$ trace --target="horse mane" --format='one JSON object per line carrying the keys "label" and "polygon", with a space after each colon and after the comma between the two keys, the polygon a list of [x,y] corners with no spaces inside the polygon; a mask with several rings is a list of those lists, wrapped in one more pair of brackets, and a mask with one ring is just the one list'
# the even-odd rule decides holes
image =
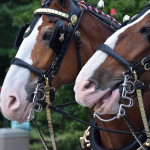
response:
{"label": "horse mane", "polygon": [[[117,30],[118,29],[120,28],[121,25],[122,24],[117,21],[116,20],[116,19],[109,15],[104,13],[103,11],[99,10],[93,6],[85,3],[84,1],[74,0],[73,1],[74,3],[78,5],[84,6],[88,12],[89,10],[93,15],[98,17],[99,18],[108,25],[112,27]],[[48,7],[49,4],[55,0],[45,0],[44,4],[43,5],[44,7]]]}
{"label": "horse mane", "polygon": [[121,25],[122,24],[117,21],[116,20],[116,19],[109,15],[104,13],[102,10],[99,10],[93,6],[85,3],[84,1],[80,1],[79,3],[80,5],[84,5],[88,11],[93,12],[91,13],[97,16],[99,16],[100,19],[104,22],[110,26],[111,26],[116,29],[119,29]]}

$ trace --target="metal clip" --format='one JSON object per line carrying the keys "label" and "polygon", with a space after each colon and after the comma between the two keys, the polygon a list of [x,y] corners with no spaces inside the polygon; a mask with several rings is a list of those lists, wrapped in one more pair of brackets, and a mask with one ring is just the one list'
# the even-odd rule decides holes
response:
{"label": "metal clip", "polygon": [[35,115],[34,113],[34,109],[30,109],[29,116],[28,114],[27,120],[28,122],[34,119]]}
{"label": "metal clip", "polygon": [[144,62],[146,60],[146,56],[141,62],[141,65],[144,66],[145,71],[146,70],[150,70],[150,68],[149,64]]}
{"label": "metal clip", "polygon": [[145,71],[146,70],[150,70],[150,67],[148,63],[147,62],[144,66]]}
{"label": "metal clip", "polygon": [[90,125],[84,133],[83,137],[80,137],[80,141],[82,149],[83,148],[87,148],[85,147],[89,148],[91,145],[89,140],[88,139],[88,138],[90,134]]}

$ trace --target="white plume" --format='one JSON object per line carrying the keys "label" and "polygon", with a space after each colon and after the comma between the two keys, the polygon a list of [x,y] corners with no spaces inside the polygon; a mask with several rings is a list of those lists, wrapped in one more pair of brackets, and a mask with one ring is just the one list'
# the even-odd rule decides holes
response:
{"label": "white plume", "polygon": [[102,0],[100,0],[97,5],[98,8],[100,8],[104,7],[104,1]]}
{"label": "white plume", "polygon": [[123,22],[124,22],[130,19],[130,16],[129,15],[125,15],[123,18]]}

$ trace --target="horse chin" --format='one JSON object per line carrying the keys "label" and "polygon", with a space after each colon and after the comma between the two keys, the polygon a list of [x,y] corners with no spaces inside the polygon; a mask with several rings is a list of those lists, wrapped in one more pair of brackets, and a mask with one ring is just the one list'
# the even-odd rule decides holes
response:
{"label": "horse chin", "polygon": [[95,113],[99,114],[100,115],[112,114],[116,114],[118,112],[119,108],[119,103],[118,103],[120,99],[120,96],[119,89],[114,89],[116,90],[109,91],[98,100],[95,104],[94,109]]}

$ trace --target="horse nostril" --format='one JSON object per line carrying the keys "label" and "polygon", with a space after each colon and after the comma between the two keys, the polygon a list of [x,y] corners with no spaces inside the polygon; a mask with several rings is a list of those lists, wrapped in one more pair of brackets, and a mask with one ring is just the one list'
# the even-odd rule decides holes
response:
{"label": "horse nostril", "polygon": [[17,105],[16,104],[17,100],[16,97],[12,96],[9,97],[8,108],[10,108],[14,109],[16,107],[13,107]]}
{"label": "horse nostril", "polygon": [[95,86],[95,90],[97,90],[99,88],[99,84],[95,79],[91,78],[89,78],[90,84]]}

